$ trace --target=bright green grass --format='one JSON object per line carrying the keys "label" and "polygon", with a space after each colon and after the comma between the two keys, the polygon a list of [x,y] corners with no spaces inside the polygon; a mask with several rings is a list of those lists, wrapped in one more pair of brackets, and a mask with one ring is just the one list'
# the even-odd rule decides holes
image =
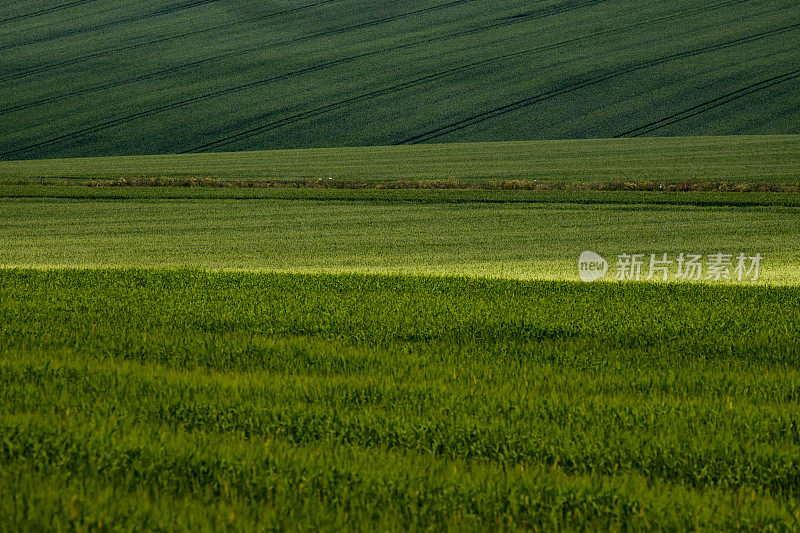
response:
{"label": "bright green grass", "polygon": [[[110,189],[133,198],[3,198],[0,216],[0,264],[7,266],[85,267],[138,266],[277,271],[452,274],[530,279],[577,279],[577,259],[582,250],[594,250],[613,262],[622,253],[667,254],[674,260],[679,253],[760,253],[765,257],[760,282],[783,284],[800,284],[800,211],[795,194],[792,207],[772,204],[776,195],[672,193],[587,193],[574,197],[562,192],[560,204],[545,199],[545,193],[518,194],[511,191],[364,191],[266,190],[276,195],[251,199],[187,197],[170,199],[139,197],[139,191],[172,195],[172,189]],[[55,191],[76,194],[99,189],[72,187]],[[187,195],[199,189],[178,189]],[[670,200],[685,205],[657,203]]]}
{"label": "bright green grass", "polygon": [[800,515],[799,350],[800,292],[795,288],[623,285],[347,275],[330,276],[143,270],[1,270],[0,275],[0,512],[10,529],[113,528],[134,529],[306,528],[375,530],[523,528],[672,529],[796,529]]}
{"label": "bright green grass", "polygon": [[[273,189],[3,185],[0,193],[0,408],[0,512],[8,529],[183,529],[463,530],[510,529],[791,529],[800,524],[799,342],[800,318],[800,201],[796,194],[695,192]],[[778,286],[577,283],[551,280],[575,279],[577,255],[587,248],[603,253],[760,252],[765,256],[761,282]],[[483,275],[533,280],[487,279]]]}
{"label": "bright green grass", "polygon": [[571,183],[641,182],[646,180],[669,183],[694,182],[758,183],[800,186],[800,135],[783,136],[750,136],[577,140],[496,143],[438,144],[411,146],[288,150],[183,155],[61,159],[0,162],[0,183],[59,182],[58,178],[89,179],[152,178],[200,178],[280,181],[330,179],[339,181],[376,182],[402,180],[456,180],[460,181],[531,180]]}
{"label": "bright green grass", "polygon": [[637,0],[453,1],[441,0],[365,1],[361,0],[291,1],[184,2],[97,0],[30,17],[25,16],[66,2],[5,1],[0,25],[0,159],[170,153],[193,149],[220,151],[308,147],[383,145],[422,141],[452,142],[615,137],[652,123],[668,125],[646,135],[798,134],[800,127],[798,108],[800,8],[795,0],[719,0],[643,2]]}

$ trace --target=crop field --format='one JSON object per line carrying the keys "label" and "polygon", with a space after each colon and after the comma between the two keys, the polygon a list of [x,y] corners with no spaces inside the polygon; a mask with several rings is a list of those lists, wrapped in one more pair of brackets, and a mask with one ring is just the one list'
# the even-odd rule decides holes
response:
{"label": "crop field", "polygon": [[704,285],[604,284],[394,276],[227,273],[159,269],[42,270],[0,270],[2,440],[0,444],[0,510],[7,523],[26,528],[94,528],[353,527],[357,529],[612,528],[695,528],[796,529],[800,513],[798,455],[800,290],[796,287],[716,287]]}
{"label": "crop field", "polygon": [[467,186],[506,181],[541,182],[546,185],[608,185],[617,182],[637,184],[749,184],[771,187],[793,187],[794,192],[800,191],[800,135],[763,136],[684,137],[652,137],[632,139],[595,139],[492,143],[456,143],[409,146],[271,150],[266,151],[152,156],[78,157],[60,159],[0,161],[0,186],[11,184],[85,184],[90,182],[133,184],[130,180],[164,180],[164,186],[194,180],[241,181],[243,185],[264,183],[343,186],[409,184],[420,182],[456,183]]}
{"label": "crop field", "polygon": [[795,0],[496,0],[269,0],[9,0],[0,8],[0,533],[51,531],[800,531],[800,4]]}
{"label": "crop field", "polygon": [[[257,271],[456,275],[568,281],[578,279],[575,261],[586,248],[602,254],[759,253],[765,258],[759,284],[800,284],[800,155],[797,136],[699,139],[692,158],[675,170],[706,179],[652,181],[652,167],[665,174],[663,168],[690,152],[689,140],[653,139],[625,140],[627,159],[601,147],[610,143],[597,140],[583,150],[565,151],[549,167],[545,155],[554,142],[505,143],[492,152],[487,145],[436,145],[356,150],[318,150],[319,160],[303,155],[304,150],[273,153],[108,158],[81,168],[81,160],[45,160],[0,163],[0,194],[4,208],[0,218],[0,236],[5,244],[0,264],[7,267],[151,267]],[[472,151],[473,159],[454,181],[433,179]],[[570,168],[604,167],[608,173],[594,184],[568,172]],[[292,173],[292,161],[310,160],[308,175]],[[496,178],[513,165],[522,179],[507,181]],[[255,171],[272,164],[277,172],[267,181]],[[431,153],[445,154],[434,161],[449,161],[429,168],[423,164]],[[763,175],[744,182],[747,169],[762,169]],[[690,190],[658,190],[688,183]],[[542,154],[525,161],[525,152]],[[114,179],[117,168],[129,168]],[[706,184],[710,190],[691,190]]]}
{"label": "crop field", "polygon": [[[432,274],[500,277],[520,279],[578,280],[577,259],[586,248],[611,257],[624,253],[663,254],[759,253],[765,257],[758,284],[800,284],[800,194],[790,194],[790,205],[748,204],[750,193],[725,193],[728,198],[712,195],[699,205],[651,203],[659,193],[641,193],[634,204],[621,193],[583,195],[583,202],[568,199],[541,201],[542,192],[529,197],[481,191],[465,196],[448,191],[357,191],[351,196],[349,191],[301,191],[302,195],[283,194],[279,197],[227,198],[192,197],[184,188],[176,190],[182,197],[53,198],[49,197],[5,198],[0,219],[0,238],[4,244],[0,265],[28,267],[199,267],[215,270]],[[170,195],[175,189],[161,188],[153,192]],[[678,202],[695,193],[675,193]],[[739,200],[745,205],[727,205],[721,202]]]}
{"label": "crop field", "polygon": [[[5,163],[0,169],[0,512],[11,529],[454,529],[733,529],[794,530],[800,525],[800,208],[791,138],[697,140],[699,158],[683,168],[708,164],[709,183],[738,171],[743,161],[760,161],[765,175],[749,183],[788,186],[786,190],[606,190],[564,173],[557,190],[491,188],[506,153],[547,149],[536,142],[481,153],[459,183],[482,183],[480,188],[413,188],[439,172],[418,166],[387,147],[372,170],[364,151],[347,179],[338,173],[355,150],[324,152],[313,175],[273,175],[285,183],[313,177],[336,185],[246,186],[258,161],[303,158],[295,152],[109,159],[60,177],[67,160]],[[577,275],[577,255],[588,248],[612,259],[619,253],[761,253],[764,259],[758,281],[581,283]],[[615,163],[621,182],[641,183],[650,155]],[[559,168],[580,167],[602,156],[564,152]],[[164,178],[157,183],[117,183],[110,168],[127,168],[120,178]],[[530,180],[543,164],[534,158],[518,168]],[[470,146],[432,147],[457,159]],[[711,146],[735,146],[738,156],[721,157]],[[403,175],[377,179],[388,165],[397,165]],[[238,158],[232,174],[216,173]]]}
{"label": "crop field", "polygon": [[322,0],[261,2],[253,0],[95,0],[66,2],[6,1],[0,17],[0,159],[255,150],[299,147],[366,146],[444,142],[603,138],[648,135],[691,135],[798,134],[800,114],[796,104],[800,77],[800,5],[794,0],[716,0],[644,2],[636,0],[501,0],[490,2],[475,0]]}

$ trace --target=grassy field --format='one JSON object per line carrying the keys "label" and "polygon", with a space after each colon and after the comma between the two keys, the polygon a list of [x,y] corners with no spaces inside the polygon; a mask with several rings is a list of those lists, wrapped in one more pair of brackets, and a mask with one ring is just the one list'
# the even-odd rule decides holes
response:
{"label": "grassy field", "polygon": [[[577,259],[582,250],[592,250],[610,258],[622,253],[668,254],[691,253],[759,253],[765,258],[759,282],[774,284],[800,284],[800,195],[792,195],[794,205],[727,205],[723,202],[749,201],[748,193],[728,193],[707,205],[695,205],[681,192],[688,204],[658,204],[658,192],[639,196],[639,203],[626,203],[622,193],[596,193],[584,203],[541,201],[540,196],[511,198],[511,191],[475,193],[458,201],[459,191],[354,191],[334,191],[311,191],[275,198],[135,198],[5,198],[0,219],[1,265],[63,267],[199,267],[211,269],[262,270],[293,272],[342,272],[442,274],[533,279],[577,280]],[[169,195],[174,189],[165,188],[154,191]]]}
{"label": "grassy field", "polygon": [[796,529],[800,516],[799,355],[800,293],[796,287],[776,288],[471,280],[455,278],[231,273],[149,270],[0,270],[0,315],[3,324],[0,367],[0,513],[18,528],[134,529],[219,528],[498,529]]}
{"label": "grassy field", "polygon": [[[0,166],[0,530],[455,530],[796,530],[800,525],[800,200],[795,136],[471,144],[7,162]],[[762,254],[760,279],[669,283],[578,282],[578,256],[584,249],[599,252],[613,265],[618,254]],[[661,185],[682,185],[709,190],[658,190]],[[528,190],[514,190],[509,180],[525,180]]]}
{"label": "grassy field", "polygon": [[[405,0],[394,2],[343,0],[143,0],[12,0],[0,12],[0,531],[325,531],[800,530],[800,46],[800,4],[791,0],[608,1],[604,0]],[[593,284],[579,282],[578,257],[588,249],[608,260],[608,275]],[[642,281],[613,282],[622,254],[642,254]],[[684,253],[703,257],[703,276],[681,281]],[[649,267],[664,253],[671,259],[667,280],[645,281]],[[761,260],[758,278],[734,271],[738,255]],[[713,277],[713,254],[728,254],[725,276]]]}
{"label": "grassy field", "polygon": [[323,181],[322,186],[332,179],[333,185],[362,184],[389,184],[399,181],[459,182],[465,185],[511,180],[580,186],[616,183],[714,183],[773,185],[800,187],[800,135],[744,136],[572,140],[484,143],[462,143],[344,148],[302,149],[200,154],[0,161],[0,184],[60,183],[85,184],[89,181],[210,179],[224,181],[272,181],[280,183]]}
{"label": "grassy field", "polygon": [[500,141],[662,135],[797,134],[800,123],[796,102],[800,80],[798,40],[800,8],[794,0],[704,0],[692,3],[586,0],[521,1],[431,0],[384,2],[354,0],[276,1],[266,5],[257,1],[180,0],[39,2],[18,0],[5,3],[0,23],[0,159],[15,159],[311,147],[410,144],[424,142]]}

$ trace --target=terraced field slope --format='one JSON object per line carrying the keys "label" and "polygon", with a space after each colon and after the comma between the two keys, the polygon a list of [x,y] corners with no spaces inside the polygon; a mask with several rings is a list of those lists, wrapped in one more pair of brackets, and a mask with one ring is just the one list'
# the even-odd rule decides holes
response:
{"label": "terraced field slope", "polygon": [[49,1],[15,0],[4,5],[0,23],[0,159],[245,150],[279,148],[412,144],[433,141],[492,141],[656,135],[800,133],[800,111],[796,104],[800,87],[800,6],[792,0],[712,0],[645,3],[632,0],[567,0],[525,1],[433,0],[399,1],[323,0],[259,2],[235,0],[149,0],[131,3],[119,0]]}

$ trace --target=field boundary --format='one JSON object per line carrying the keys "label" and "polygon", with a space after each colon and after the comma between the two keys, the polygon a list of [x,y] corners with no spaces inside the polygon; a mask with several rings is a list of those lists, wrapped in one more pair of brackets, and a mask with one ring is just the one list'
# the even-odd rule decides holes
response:
{"label": "field boundary", "polygon": [[748,192],[612,190],[545,190],[505,189],[434,189],[299,187],[258,187],[142,186],[138,187],[110,186],[89,187],[84,185],[0,185],[0,202],[52,200],[65,201],[146,201],[150,202],[184,200],[287,201],[332,202],[389,204],[394,203],[427,204],[547,204],[609,206],[657,206],[661,209],[670,208],[719,208],[756,209],[767,208],[800,209],[800,193]]}
{"label": "field boundary", "polygon": [[323,189],[391,189],[504,190],[553,191],[655,191],[678,192],[729,192],[734,193],[755,192],[800,193],[800,185],[715,181],[687,181],[683,182],[653,181],[572,182],[560,181],[518,180],[487,180],[479,181],[443,180],[383,180],[367,181],[322,179],[310,180],[262,180],[195,178],[121,178],[105,180],[90,180],[85,185],[91,187],[205,187],[228,188],[300,188]]}

